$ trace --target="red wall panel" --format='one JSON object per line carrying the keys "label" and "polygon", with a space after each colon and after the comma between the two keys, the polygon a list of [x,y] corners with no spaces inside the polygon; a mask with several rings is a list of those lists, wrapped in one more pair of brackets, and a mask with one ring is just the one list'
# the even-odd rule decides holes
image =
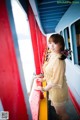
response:
{"label": "red wall panel", "polygon": [[19,73],[17,64],[15,52],[14,47],[13,40],[10,28],[9,22],[8,15],[6,7],[5,0],[1,0],[0,3],[0,97],[3,107],[5,111],[9,111],[9,119],[12,120],[28,120],[28,117],[27,110],[23,94],[22,88],[21,86]]}

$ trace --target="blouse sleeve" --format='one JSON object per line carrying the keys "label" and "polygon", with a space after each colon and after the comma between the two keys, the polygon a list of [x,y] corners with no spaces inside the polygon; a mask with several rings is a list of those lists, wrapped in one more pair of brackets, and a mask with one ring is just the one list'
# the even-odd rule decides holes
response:
{"label": "blouse sleeve", "polygon": [[51,78],[51,82],[52,84],[57,86],[61,88],[63,84],[65,73],[65,62],[62,60],[57,59],[53,68],[53,74]]}

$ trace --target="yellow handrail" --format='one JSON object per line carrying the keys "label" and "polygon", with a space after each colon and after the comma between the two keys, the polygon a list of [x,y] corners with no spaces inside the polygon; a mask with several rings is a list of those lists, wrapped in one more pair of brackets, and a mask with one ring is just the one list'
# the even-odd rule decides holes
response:
{"label": "yellow handrail", "polygon": [[[47,92],[43,92],[44,96],[44,98],[40,100],[40,104],[39,113],[39,120],[48,120],[48,110],[47,97]],[[46,86],[46,82],[44,81],[42,84],[43,87]]]}

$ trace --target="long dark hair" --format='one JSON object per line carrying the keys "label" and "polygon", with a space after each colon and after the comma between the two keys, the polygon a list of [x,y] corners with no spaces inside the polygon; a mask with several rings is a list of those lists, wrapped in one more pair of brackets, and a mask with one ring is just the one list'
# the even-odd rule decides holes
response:
{"label": "long dark hair", "polygon": [[52,34],[49,39],[48,41],[49,43],[54,42],[55,44],[59,44],[58,43],[61,45],[60,54],[61,52],[61,57],[58,59],[62,60],[66,59],[68,55],[69,50],[65,50],[65,46],[64,39],[60,34]]}

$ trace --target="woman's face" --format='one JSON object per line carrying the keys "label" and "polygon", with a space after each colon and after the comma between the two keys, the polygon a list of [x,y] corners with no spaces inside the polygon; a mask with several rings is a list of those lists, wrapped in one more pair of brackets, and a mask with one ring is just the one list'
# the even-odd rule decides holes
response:
{"label": "woman's face", "polygon": [[61,45],[59,43],[55,44],[56,43],[53,42],[49,43],[49,47],[51,50],[52,51],[57,52],[55,53],[60,53]]}

